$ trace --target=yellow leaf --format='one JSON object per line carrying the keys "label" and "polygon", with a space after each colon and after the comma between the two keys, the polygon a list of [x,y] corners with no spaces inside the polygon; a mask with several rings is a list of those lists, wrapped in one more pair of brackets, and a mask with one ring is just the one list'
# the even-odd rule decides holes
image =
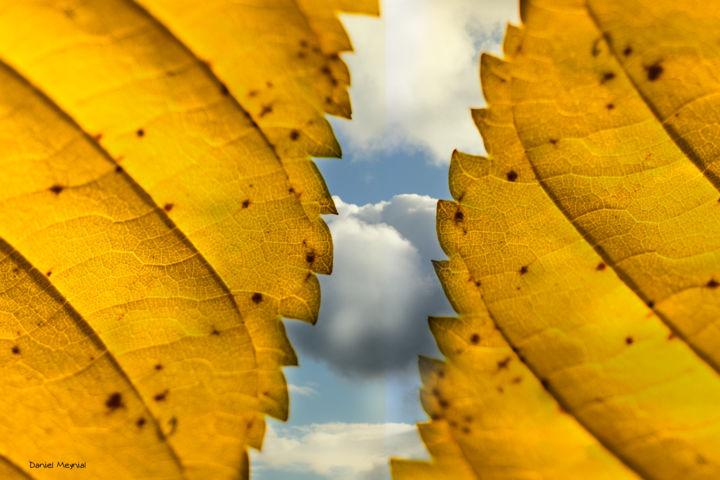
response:
{"label": "yellow leaf", "polygon": [[[317,102],[317,97],[346,98],[347,72],[340,60],[312,50],[320,41],[301,8],[290,0],[272,10],[270,1],[260,1],[252,8],[231,2],[207,2],[197,6],[202,21],[185,23],[182,2],[148,2],[145,9],[128,0],[0,3],[0,56],[7,65],[0,68],[0,114],[5,122],[0,138],[3,172],[0,178],[0,236],[47,279],[32,275],[38,291],[57,291],[51,299],[73,311],[77,330],[102,343],[97,355],[85,347],[83,361],[103,355],[113,360],[90,413],[109,403],[123,405],[108,412],[107,435],[117,437],[118,447],[93,438],[104,424],[71,425],[76,416],[61,405],[71,401],[74,391],[57,387],[57,404],[42,407],[48,415],[62,415],[55,427],[26,438],[26,450],[13,447],[41,407],[6,398],[7,433],[0,441],[0,469],[27,471],[33,444],[48,456],[105,465],[104,458],[140,463],[112,473],[115,478],[245,478],[248,474],[246,446],[261,447],[265,414],[286,419],[289,401],[281,367],[298,362],[285,334],[281,316],[315,322],[321,298],[316,273],[331,273],[333,244],[320,214],[335,211],[328,191],[309,155],[340,154],[323,113],[344,113]],[[5,338],[22,338],[31,348],[47,347],[39,329],[6,332]],[[35,375],[23,348],[18,356],[9,356],[17,375]],[[311,55],[298,59],[295,33],[306,35]],[[273,102],[267,122],[261,122],[255,97]],[[247,31],[228,46],[218,42],[244,26]],[[41,352],[32,360],[49,369],[54,360]],[[76,374],[84,364],[77,360],[67,379],[82,387]],[[148,451],[158,451],[157,466],[142,460]],[[325,60],[332,63],[330,75],[315,67]],[[245,95],[258,86],[273,93]],[[163,9],[165,16],[149,14],[151,8]],[[284,5],[297,15],[279,15]],[[138,404],[147,410],[141,425]],[[141,443],[148,434],[155,444]]]}
{"label": "yellow leaf", "polygon": [[[482,361],[461,364],[449,347],[468,334],[466,317],[487,314],[525,365],[571,417],[556,415],[552,429],[570,421],[587,431],[569,446],[554,449],[560,436],[545,426],[545,460],[530,454],[532,447],[514,447],[535,438],[534,425],[523,425],[516,440],[490,443],[497,451],[463,449],[462,432],[450,430],[463,455],[458,461],[438,458],[426,468],[441,473],[427,478],[443,478],[443,464],[465,462],[478,478],[495,475],[493,460],[503,459],[505,478],[584,478],[592,473],[604,478],[622,478],[602,452],[603,468],[586,466],[576,470],[565,454],[576,449],[587,452],[585,441],[600,453],[600,444],[639,477],[659,479],[720,477],[720,429],[715,414],[720,395],[717,313],[720,302],[720,255],[718,195],[709,147],[717,60],[708,43],[694,33],[712,32],[720,17],[711,7],[699,4],[691,11],[667,1],[530,1],[521,2],[523,28],[508,27],[504,45],[505,61],[484,55],[481,64],[482,87],[490,107],[472,113],[485,141],[488,158],[455,153],[450,166],[450,186],[455,202],[439,202],[437,223],[440,242],[453,264],[463,264],[472,282],[444,282],[449,298],[468,295],[474,283],[479,301],[461,312],[461,320],[444,320],[434,334],[450,366],[455,393],[478,387],[488,379],[471,377]],[[521,419],[537,398],[504,388],[506,405]],[[474,416],[490,415],[494,391],[488,387],[479,391]],[[692,65],[706,74],[694,76],[684,69]],[[424,388],[432,388],[432,378],[425,377]]]}

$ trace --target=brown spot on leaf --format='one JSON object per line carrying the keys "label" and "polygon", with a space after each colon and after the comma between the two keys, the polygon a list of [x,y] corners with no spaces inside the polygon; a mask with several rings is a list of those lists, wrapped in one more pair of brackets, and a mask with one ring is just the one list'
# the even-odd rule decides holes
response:
{"label": "brown spot on leaf", "polygon": [[454,215],[454,219],[455,223],[458,223],[463,221],[464,220],[464,216],[463,212],[458,209],[455,213]]}
{"label": "brown spot on leaf", "polygon": [[242,202],[242,208],[248,208],[250,204],[250,200],[248,199],[247,199]]}
{"label": "brown spot on leaf", "polygon": [[224,83],[220,82],[220,93],[224,96],[228,96],[230,93],[228,88]]}
{"label": "brown spot on leaf", "polygon": [[616,106],[612,103],[607,103],[606,105],[606,109],[609,110],[613,110],[615,107]]}
{"label": "brown spot on leaf", "polygon": [[115,172],[118,173],[122,173],[123,171],[123,167],[119,165],[118,164],[115,168]]}
{"label": "brown spot on leaf", "polygon": [[296,54],[298,58],[303,59],[307,56],[306,55],[305,52],[300,51]]}
{"label": "brown spot on leaf", "polygon": [[51,276],[52,272],[53,271],[49,270],[46,272],[46,276],[49,277]]}
{"label": "brown spot on leaf", "polygon": [[17,354],[16,355],[20,353],[20,350],[18,346],[16,345],[14,346],[13,346],[11,350],[13,354]]}
{"label": "brown spot on leaf", "polygon": [[719,286],[720,286],[720,283],[713,278],[711,278],[707,283],[706,285],[708,288],[715,289]]}
{"label": "brown spot on leaf", "polygon": [[167,389],[162,392],[157,394],[153,397],[155,401],[161,402],[159,401],[165,401],[169,392]]}
{"label": "brown spot on leaf", "polygon": [[124,408],[125,406],[122,399],[122,395],[118,392],[114,392],[107,399],[105,403],[106,406],[111,412],[120,408]]}
{"label": "brown spot on leaf", "polygon": [[274,84],[270,81],[266,81],[266,84],[267,88],[273,88],[274,86]]}
{"label": "brown spot on leaf", "polygon": [[259,93],[258,90],[252,89],[247,92],[247,96],[251,98],[256,97],[258,94]]}
{"label": "brown spot on leaf", "polygon": [[146,419],[144,417],[140,417],[136,422],[136,424],[138,428],[142,428],[145,424],[146,423]]}
{"label": "brown spot on leaf", "polygon": [[527,273],[528,271],[528,266],[522,266],[519,271],[520,274],[523,275]]}
{"label": "brown spot on leaf", "polygon": [[504,390],[502,386],[497,386],[496,389],[499,392],[497,393],[503,394],[504,392]]}
{"label": "brown spot on leaf", "polygon": [[599,262],[596,267],[596,270],[599,271],[604,271],[607,267],[607,265],[603,262]]}
{"label": "brown spot on leaf", "polygon": [[647,79],[650,81],[654,81],[658,79],[662,74],[664,70],[661,64],[661,61],[657,61],[651,65],[645,67],[647,75]]}
{"label": "brown spot on leaf", "polygon": [[261,109],[259,113],[259,117],[262,118],[269,114],[273,112],[273,108],[272,104],[266,104],[261,106]]}
{"label": "brown spot on leaf", "polygon": [[103,137],[102,133],[99,133],[92,136],[92,138],[97,142],[99,142],[102,138]]}
{"label": "brown spot on leaf", "polygon": [[142,137],[146,134],[145,133],[144,129],[140,128],[141,129],[136,130],[136,134],[138,137]]}
{"label": "brown spot on leaf", "polygon": [[332,98],[328,96],[326,96],[325,99],[325,103],[328,104],[328,105],[333,103]]}
{"label": "brown spot on leaf", "polygon": [[321,69],[321,72],[326,75],[331,75],[331,71],[328,65],[323,65]]}
{"label": "brown spot on leaf", "polygon": [[154,366],[155,370],[161,370],[163,369],[163,365],[161,364],[157,364]]}
{"label": "brown spot on leaf", "polygon": [[470,434],[471,430],[467,427],[463,427],[462,430],[463,434]]}
{"label": "brown spot on leaf", "polygon": [[259,304],[263,299],[263,297],[261,293],[257,292],[252,295],[252,300],[255,304]]}
{"label": "brown spot on leaf", "polygon": [[480,341],[480,335],[476,333],[473,333],[470,338],[470,342],[474,345],[477,345]]}
{"label": "brown spot on leaf", "polygon": [[211,330],[211,335],[220,335],[220,331],[218,331],[214,326],[212,332]]}
{"label": "brown spot on leaf", "polygon": [[60,185],[56,184],[49,188],[49,192],[50,191],[55,194],[58,195],[64,190],[64,187]]}
{"label": "brown spot on leaf", "polygon": [[163,210],[166,212],[170,212],[173,209],[174,205],[173,203],[167,203],[163,206]]}
{"label": "brown spot on leaf", "polygon": [[289,136],[292,141],[296,141],[300,137],[300,133],[298,130],[294,129],[292,131],[291,129]]}
{"label": "brown spot on leaf", "polygon": [[304,48],[308,46],[308,42],[306,40],[302,40],[299,42],[300,46]]}
{"label": "brown spot on leaf", "polygon": [[166,435],[169,436],[174,434],[177,428],[177,424],[178,422],[177,418],[174,416],[168,420],[168,425],[171,427]]}
{"label": "brown spot on leaf", "polygon": [[627,45],[623,50],[622,52],[624,56],[629,56],[633,51],[632,47],[629,45]]}
{"label": "brown spot on leaf", "polygon": [[630,345],[633,344],[634,340],[633,337],[629,336],[625,338],[625,343],[626,345]]}
{"label": "brown spot on leaf", "polygon": [[676,336],[674,332],[670,332],[667,337],[667,340],[672,340],[676,338]]}
{"label": "brown spot on leaf", "polygon": [[437,372],[437,376],[440,378],[444,378],[445,374],[444,370],[438,370]]}
{"label": "brown spot on leaf", "polygon": [[614,72],[607,72],[603,74],[600,81],[600,84],[603,84],[615,78],[615,76],[616,76]]}
{"label": "brown spot on leaf", "polygon": [[509,364],[511,360],[511,357],[508,356],[502,360],[497,362],[497,364],[498,370],[507,369]]}
{"label": "brown spot on leaf", "polygon": [[311,263],[310,264],[314,263],[315,259],[315,253],[311,251],[307,253],[305,258],[307,263]]}
{"label": "brown spot on leaf", "polygon": [[550,138],[549,141],[552,145],[557,145],[557,144],[559,140],[556,138]]}
{"label": "brown spot on leaf", "polygon": [[450,404],[449,403],[446,399],[439,399],[438,401],[441,408],[446,409],[448,408]]}
{"label": "brown spot on leaf", "polygon": [[518,384],[522,382],[522,377],[518,376],[516,376],[510,381],[514,384]]}
{"label": "brown spot on leaf", "polygon": [[509,170],[511,171],[507,172],[506,177],[508,181],[513,182],[518,178],[518,173],[513,170]]}

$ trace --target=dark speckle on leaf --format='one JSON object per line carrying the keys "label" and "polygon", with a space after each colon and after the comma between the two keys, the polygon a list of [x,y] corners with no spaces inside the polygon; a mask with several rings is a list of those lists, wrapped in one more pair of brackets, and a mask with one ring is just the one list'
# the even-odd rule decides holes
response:
{"label": "dark speckle on leaf", "polygon": [[654,308],[655,304],[656,303],[652,300],[648,300],[646,303],[649,308]]}
{"label": "dark speckle on leaf", "polygon": [[606,105],[606,109],[609,110],[611,110],[615,108],[615,105],[612,103],[607,103]]}
{"label": "dark speckle on leaf", "polygon": [[556,138],[550,138],[549,141],[552,145],[557,145],[558,141],[558,139]]}
{"label": "dark speckle on leaf", "polygon": [[220,83],[220,91],[222,95],[226,96],[230,93],[228,88],[224,83]]}
{"label": "dark speckle on leaf", "polygon": [[315,260],[315,253],[313,252],[308,252],[305,257],[307,262],[308,263],[312,264]]}
{"label": "dark speckle on leaf", "polygon": [[607,267],[605,263],[603,262],[599,262],[596,267],[596,270],[599,271],[604,271]]}
{"label": "dark speckle on leaf", "polygon": [[624,56],[629,56],[633,51],[632,47],[629,45],[627,45],[622,52]]}
{"label": "dark speckle on leaf", "polygon": [[123,171],[123,170],[122,166],[118,165],[115,168],[115,172],[118,173],[122,173]]}
{"label": "dark speckle on leaf", "polygon": [[60,185],[56,184],[49,188],[50,191],[55,194],[58,195],[64,190],[64,187]]}
{"label": "dark speckle on leaf", "polygon": [[154,370],[161,370],[163,369],[163,365],[161,364],[156,364],[154,368],[156,369]]}
{"label": "dark speckle on leaf", "polygon": [[528,271],[528,266],[522,266],[519,271],[520,274],[522,275],[527,273]]}
{"label": "dark speckle on leaf", "polygon": [[720,283],[713,278],[709,280],[706,285],[709,288],[714,289],[720,286]]}
{"label": "dark speckle on leaf", "polygon": [[518,178],[518,174],[514,170],[510,170],[506,175],[508,181],[513,182]]}
{"label": "dark speckle on leaf", "polygon": [[649,66],[645,67],[647,73],[647,77],[649,81],[654,81],[658,79],[662,74],[664,70],[662,66],[659,61]]}
{"label": "dark speckle on leaf", "polygon": [[145,424],[146,423],[146,419],[144,417],[140,417],[136,422],[136,424],[138,428],[142,428]]}
{"label": "dark speckle on leaf", "polygon": [[118,392],[114,392],[107,399],[105,403],[106,407],[111,411],[121,408],[125,406],[122,399],[122,395]]}
{"label": "dark speckle on leaf", "polygon": [[213,326],[213,330],[211,332],[212,335],[220,335],[220,331],[219,331],[215,328]]}
{"label": "dark speckle on leaf", "polygon": [[250,200],[248,199],[247,199],[242,202],[242,208],[248,208],[250,204]]}
{"label": "dark speckle on leaf", "polygon": [[20,353],[20,350],[18,346],[16,345],[14,346],[13,346],[11,350],[13,354],[17,354],[16,355]]}
{"label": "dark speckle on leaf", "polygon": [[634,339],[630,336],[629,336],[625,338],[625,341],[626,345],[631,345],[634,341]]}
{"label": "dark speckle on leaf", "polygon": [[605,72],[601,78],[601,79],[600,83],[603,84],[615,78],[615,76],[616,76],[614,72]]}
{"label": "dark speckle on leaf", "polygon": [[157,394],[153,397],[155,401],[165,401],[169,392],[167,389],[162,392]]}
{"label": "dark speckle on leaf", "polygon": [[505,369],[507,369],[509,364],[511,360],[511,357],[507,356],[509,357],[506,357],[502,360],[498,361],[497,364],[498,370]]}
{"label": "dark speckle on leaf", "polygon": [[292,131],[291,129],[290,136],[289,134],[291,140],[296,141],[300,137],[300,133],[298,130],[294,129]]}
{"label": "dark speckle on leaf", "polygon": [[272,104],[268,104],[266,105],[262,105],[261,110],[259,113],[259,117],[261,118],[273,112],[273,108]]}
{"label": "dark speckle on leaf", "polygon": [[461,222],[464,220],[464,215],[462,211],[458,210],[457,210],[454,215],[454,220],[456,223]]}
{"label": "dark speckle on leaf", "polygon": [[473,333],[470,338],[470,342],[475,345],[477,345],[480,341],[480,335],[476,333]]}
{"label": "dark speckle on leaf", "polygon": [[167,203],[163,206],[163,210],[166,212],[170,212],[173,209],[174,205],[173,203]]}
{"label": "dark speckle on leaf", "polygon": [[145,133],[144,129],[141,128],[136,131],[136,135],[139,137],[143,137],[145,134]]}
{"label": "dark speckle on leaf", "polygon": [[257,292],[252,295],[252,301],[256,304],[260,303],[263,299],[263,297],[261,293]]}

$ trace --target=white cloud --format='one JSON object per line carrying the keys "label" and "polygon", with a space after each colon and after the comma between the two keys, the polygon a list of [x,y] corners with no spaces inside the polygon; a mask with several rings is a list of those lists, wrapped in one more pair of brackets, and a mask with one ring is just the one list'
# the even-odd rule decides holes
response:
{"label": "white cloud", "polygon": [[430,259],[441,257],[434,226],[436,200],[427,196],[405,194],[393,197],[391,201],[359,206],[345,203],[339,198],[334,198],[340,215],[327,218],[335,246],[333,276],[321,278],[323,296],[319,322],[313,329],[301,324],[288,324],[291,336],[304,355],[311,355],[325,360],[330,367],[349,375],[358,374],[366,375],[383,374],[406,367],[410,363],[414,363],[418,353],[427,352],[433,343],[426,325],[426,317],[431,314],[449,313],[449,307],[431,266]]}
{"label": "white cloud", "polygon": [[300,385],[292,384],[288,384],[287,386],[290,393],[295,394],[301,396],[309,397],[313,397],[319,395],[318,391],[314,387],[317,385],[313,384]]}
{"label": "white cloud", "polygon": [[500,54],[502,37],[507,20],[517,23],[517,1],[497,0],[388,0],[383,3],[382,17],[378,19],[347,15],[342,17],[357,52],[343,56],[352,71],[353,83],[350,91],[354,109],[353,122],[333,120],[346,143],[355,150],[363,150],[369,159],[379,150],[399,147],[428,149],[435,163],[447,163],[454,147],[476,154],[484,151],[481,140],[470,118],[469,108],[484,105],[478,80],[478,58],[482,51]]}
{"label": "white cloud", "polygon": [[321,478],[356,480],[383,479],[388,477],[388,460],[390,456],[406,458],[428,458],[414,425],[403,423],[382,423],[378,424],[358,423],[342,423],[338,422],[291,427],[269,422],[266,434],[265,445],[261,453],[253,452],[253,467],[258,478],[264,478],[265,471],[309,472]]}

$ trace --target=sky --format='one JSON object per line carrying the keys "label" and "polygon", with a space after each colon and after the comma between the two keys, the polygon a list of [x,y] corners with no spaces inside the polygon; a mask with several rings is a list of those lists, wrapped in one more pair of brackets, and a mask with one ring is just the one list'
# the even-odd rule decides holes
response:
{"label": "sky", "polygon": [[456,148],[475,155],[484,153],[481,139],[470,118],[470,108],[484,106],[478,75],[479,54],[484,50],[499,56],[506,22],[519,24],[517,2],[512,0],[382,0],[382,17],[341,16],[356,50],[343,56],[352,74],[353,121],[330,118],[344,152],[343,159],[315,159],[334,197],[339,215],[325,217],[334,241],[334,267],[332,276],[321,277],[322,305],[317,326],[286,320],[289,336],[299,355],[300,367],[285,368],[290,392],[290,420],[285,423],[269,419],[262,452],[251,452],[253,476],[256,480],[389,480],[388,457],[428,459],[414,424],[428,419],[418,402],[418,354],[440,357],[427,327],[427,315],[452,315],[451,309],[432,270],[430,259],[444,259],[435,234],[435,206],[438,199],[450,199],[447,183],[447,169],[451,153]]}

